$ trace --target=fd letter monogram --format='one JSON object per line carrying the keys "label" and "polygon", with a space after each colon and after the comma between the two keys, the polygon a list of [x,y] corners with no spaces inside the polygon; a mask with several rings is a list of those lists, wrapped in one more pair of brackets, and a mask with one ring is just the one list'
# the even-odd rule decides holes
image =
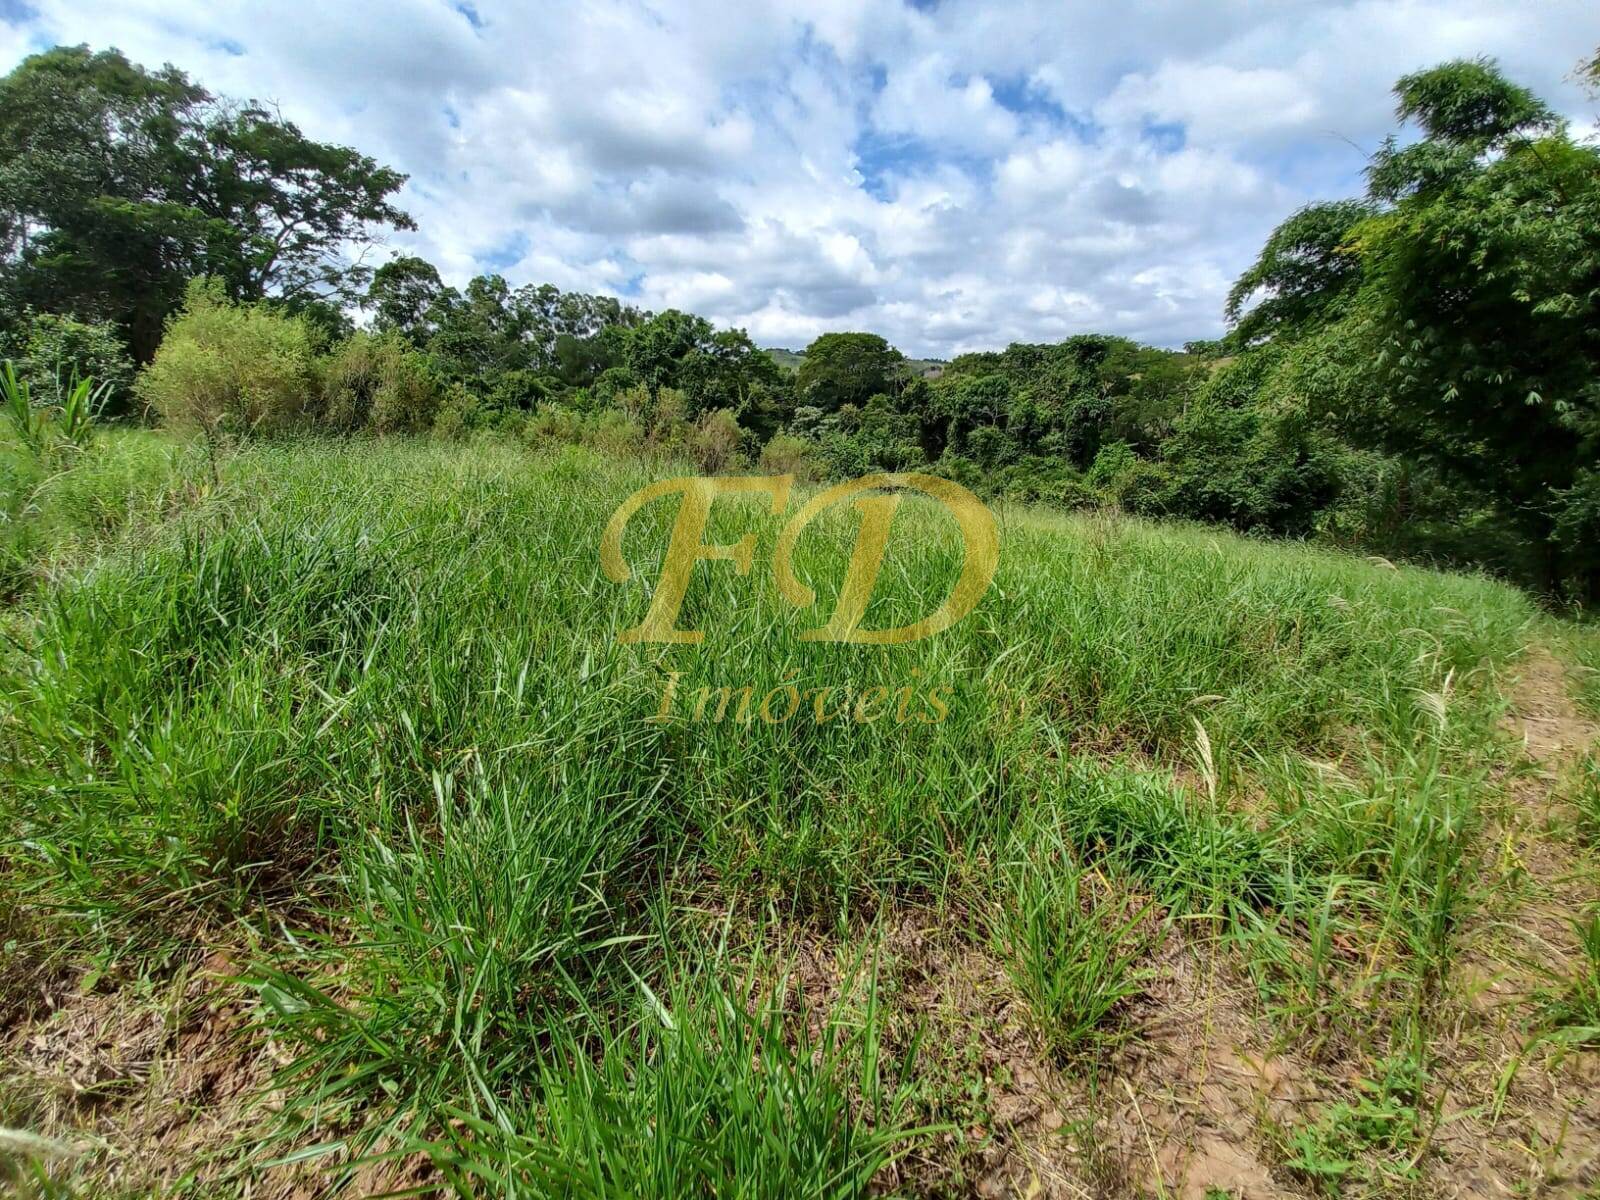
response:
{"label": "fd letter monogram", "polygon": [[[824,510],[853,498],[861,521],[838,600],[827,623],[802,633],[802,640],[880,644],[908,643],[938,633],[971,612],[992,582],[998,562],[998,538],[992,514],[974,494],[949,480],[920,473],[884,473],[864,476],[827,489],[806,502],[784,526],[775,544],[773,568],[780,595],[800,609],[816,603],[815,591],[797,578],[791,558],[803,529]],[[677,494],[680,499],[661,573],[643,622],[617,635],[620,642],[699,644],[704,631],[677,628],[677,621],[696,563],[730,561],[739,576],[749,573],[755,552],[755,535],[749,532],[732,544],[707,544],[703,538],[713,503],[721,495],[744,493],[766,494],[774,516],[786,511],[793,475],[761,477],[679,477],[652,484],[630,495],[613,513],[602,535],[600,554],[603,571],[613,582],[626,583],[633,575],[622,555],[622,538],[628,522],[640,508],[661,497]],[[860,627],[877,580],[893,517],[904,489],[919,491],[941,504],[955,519],[963,540],[964,557],[961,573],[949,595],[935,611],[915,623],[881,631]]]}

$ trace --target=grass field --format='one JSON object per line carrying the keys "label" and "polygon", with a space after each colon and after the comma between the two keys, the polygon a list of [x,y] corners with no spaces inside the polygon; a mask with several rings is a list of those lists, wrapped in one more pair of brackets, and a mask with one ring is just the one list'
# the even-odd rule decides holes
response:
{"label": "grass field", "polygon": [[[564,450],[417,441],[259,444],[230,459],[215,490],[199,453],[150,433],[113,433],[54,475],[7,465],[0,973],[0,1172],[26,1195],[296,1196],[429,1188],[466,1196],[1217,1195],[1595,1195],[1600,1182],[1600,767],[1593,748],[1600,641],[1501,584],[1191,527],[1000,509],[1000,571],[975,613],[927,641],[881,647],[804,642],[850,557],[856,518],[834,510],[802,540],[798,566],[822,596],[809,614],[778,597],[768,565],[780,523],[756,498],[719,500],[707,540],[759,535],[751,573],[702,563],[679,624],[707,632],[703,646],[622,646],[615,636],[642,618],[672,518],[670,501],[642,511],[623,545],[635,579],[619,586],[600,572],[599,534],[617,503],[648,481],[688,470]],[[960,539],[937,506],[908,498],[900,509],[869,623],[910,621],[938,604],[960,567]],[[854,706],[879,687],[878,719]]]}

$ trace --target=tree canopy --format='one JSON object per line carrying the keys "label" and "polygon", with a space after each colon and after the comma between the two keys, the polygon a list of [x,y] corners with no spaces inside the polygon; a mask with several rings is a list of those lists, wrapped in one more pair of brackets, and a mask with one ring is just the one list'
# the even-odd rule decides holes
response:
{"label": "tree canopy", "polygon": [[[1589,598],[1600,594],[1600,476],[1600,313],[1600,150],[1574,140],[1546,104],[1481,59],[1452,62],[1404,77],[1395,86],[1397,117],[1416,124],[1422,136],[1408,145],[1389,137],[1370,163],[1368,197],[1305,208],[1274,231],[1256,264],[1236,284],[1228,302],[1236,340],[1277,338],[1313,371],[1312,361],[1354,363],[1322,397],[1326,405],[1362,414],[1343,426],[1356,439],[1432,467],[1489,502],[1538,552],[1543,585],[1558,590],[1566,580]],[[1259,291],[1267,297],[1247,312],[1242,302]]]}
{"label": "tree canopy", "polygon": [[796,380],[804,402],[828,412],[847,404],[862,406],[874,395],[888,392],[904,356],[879,335],[859,332],[821,334],[807,349]]}
{"label": "tree canopy", "polygon": [[233,299],[352,300],[370,272],[353,255],[382,228],[412,229],[412,220],[389,201],[406,177],[352,149],[315,142],[265,107],[219,100],[170,65],[151,73],[113,50],[94,53],[81,47],[59,47],[27,59],[0,83],[0,294],[10,303],[118,323],[140,362],[152,357],[166,318],[181,302],[188,280],[202,274],[220,280]]}

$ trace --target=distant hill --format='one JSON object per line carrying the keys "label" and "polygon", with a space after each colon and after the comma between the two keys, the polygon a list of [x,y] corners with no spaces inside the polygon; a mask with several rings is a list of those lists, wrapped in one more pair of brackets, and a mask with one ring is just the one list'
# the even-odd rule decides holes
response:
{"label": "distant hill", "polygon": [[781,369],[790,374],[798,372],[800,365],[804,360],[805,352],[781,348],[767,348],[765,351]]}
{"label": "distant hill", "polygon": [[[781,348],[766,348],[765,351],[781,369],[790,374],[796,373],[805,357],[804,351]],[[905,360],[907,367],[917,378],[934,379],[940,377],[948,364],[946,360],[928,359],[908,359]]]}

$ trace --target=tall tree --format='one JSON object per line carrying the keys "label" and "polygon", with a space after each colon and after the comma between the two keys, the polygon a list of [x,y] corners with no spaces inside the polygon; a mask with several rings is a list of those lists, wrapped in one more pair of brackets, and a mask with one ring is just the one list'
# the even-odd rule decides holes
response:
{"label": "tall tree", "polygon": [[846,332],[820,335],[808,346],[795,380],[801,402],[831,413],[847,403],[861,407],[874,395],[888,393],[893,388],[904,357],[877,334]]}
{"label": "tall tree", "polygon": [[1377,212],[1375,205],[1359,199],[1309,205],[1296,212],[1273,231],[1254,264],[1235,282],[1227,297],[1225,315],[1233,327],[1229,341],[1246,346],[1277,334],[1298,334],[1341,314],[1361,283],[1361,263],[1348,239],[1354,227]]}
{"label": "tall tree", "polygon": [[1370,194],[1391,207],[1354,231],[1366,274],[1352,335],[1371,337],[1385,398],[1374,427],[1389,447],[1431,464],[1493,498],[1506,520],[1542,550],[1544,585],[1600,599],[1600,542],[1584,515],[1600,498],[1600,204],[1600,149],[1573,141],[1548,107],[1481,60],[1455,62],[1402,78],[1396,86],[1398,114],[1418,124],[1424,137],[1407,147],[1388,140],[1370,166]]}
{"label": "tall tree", "polygon": [[446,290],[438,271],[432,264],[416,256],[401,255],[375,270],[362,304],[374,313],[374,323],[380,331],[397,332],[419,346],[426,343],[437,328],[438,307],[445,296]]}
{"label": "tall tree", "polygon": [[354,151],[309,140],[293,125],[260,106],[222,103],[170,65],[151,73],[113,50],[94,53],[79,45],[31,56],[0,82],[0,291],[10,303],[118,322],[140,361],[152,356],[166,316],[179,305],[187,279],[203,273],[222,280],[231,297],[250,300],[273,295],[302,305],[315,300],[347,301],[369,274],[351,255],[382,227],[412,228],[411,219],[388,200],[406,178]]}
{"label": "tall tree", "polygon": [[691,418],[716,408],[743,413],[758,389],[775,390],[781,374],[770,356],[755,346],[744,330],[717,331],[705,318],[669,309],[639,322],[627,332],[626,365],[654,396],[663,386],[681,389],[688,399]]}

